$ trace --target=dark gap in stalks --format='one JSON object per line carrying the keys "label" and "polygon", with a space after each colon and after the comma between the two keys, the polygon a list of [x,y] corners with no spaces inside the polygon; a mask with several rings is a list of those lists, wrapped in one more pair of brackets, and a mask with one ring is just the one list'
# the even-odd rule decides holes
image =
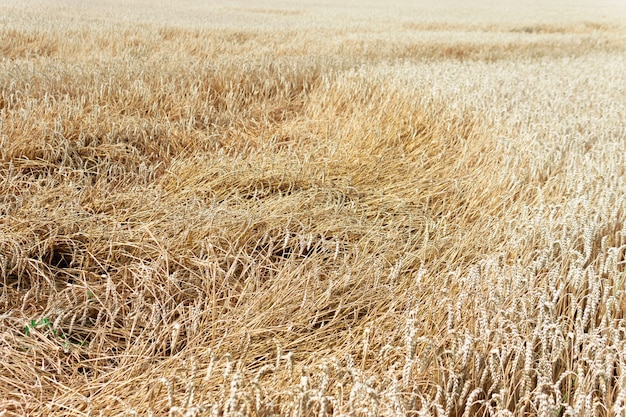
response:
{"label": "dark gap in stalks", "polygon": [[[346,250],[345,245],[341,243],[343,239],[333,236],[327,236],[320,234],[314,234],[302,241],[297,233],[289,233],[288,243],[284,245],[285,237],[279,235],[276,239],[272,239],[270,242],[259,245],[255,251],[266,256],[274,263],[278,263],[293,259],[304,260],[314,256],[322,263],[330,262],[335,256],[335,252],[338,255]],[[306,232],[301,232],[306,235]]]}
{"label": "dark gap in stalks", "polygon": [[16,290],[22,290],[30,287],[30,280],[25,280],[16,273],[8,273],[4,279],[4,285],[8,288],[13,288]]}
{"label": "dark gap in stalks", "polygon": [[272,196],[284,197],[293,195],[293,194],[307,189],[311,186],[303,182],[291,178],[269,177],[270,178],[252,179],[249,184],[244,185],[239,192],[239,197],[249,200],[263,199]]}
{"label": "dark gap in stalks", "polygon": [[83,243],[79,241],[66,239],[65,240],[55,239],[55,240],[39,249],[38,253],[32,254],[30,258],[37,262],[43,263],[54,277],[55,287],[61,288],[68,284],[72,284],[80,280],[79,276],[81,272],[80,268],[84,267],[83,262],[83,258],[81,255]]}
{"label": "dark gap in stalks", "polygon": [[61,246],[52,246],[48,252],[41,255],[41,260],[49,266],[56,268],[63,269],[69,268],[74,262],[74,258],[73,255],[69,249]]}
{"label": "dark gap in stalks", "polygon": [[85,377],[89,378],[93,376],[94,376],[94,372],[92,368],[91,367],[81,366],[83,365],[76,367],[76,373],[83,375]]}
{"label": "dark gap in stalks", "polygon": [[301,259],[305,259],[311,256],[316,253],[320,253],[312,246],[308,248],[299,249],[297,245],[289,245],[282,248],[278,248],[271,254],[270,258],[277,262],[288,260],[294,258]]}
{"label": "dark gap in stalks", "polygon": [[38,180],[46,178],[53,177],[59,169],[55,166],[51,165],[47,162],[43,160],[35,160],[27,158],[20,158],[13,161],[18,169],[25,175],[23,176],[29,177],[29,179]]}

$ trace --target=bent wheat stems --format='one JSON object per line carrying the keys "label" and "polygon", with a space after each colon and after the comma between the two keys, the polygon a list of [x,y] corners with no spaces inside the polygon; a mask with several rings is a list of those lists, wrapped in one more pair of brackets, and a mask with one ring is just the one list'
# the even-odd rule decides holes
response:
{"label": "bent wheat stems", "polygon": [[0,9],[0,415],[247,415],[332,416],[619,415],[625,408],[624,288],[626,245],[625,206],[626,31],[623,6],[568,7],[556,0],[545,6],[498,6],[489,12],[477,2],[434,7],[418,2],[361,2],[359,8],[318,4],[184,2],[179,4],[128,2],[22,2],[8,0]]}

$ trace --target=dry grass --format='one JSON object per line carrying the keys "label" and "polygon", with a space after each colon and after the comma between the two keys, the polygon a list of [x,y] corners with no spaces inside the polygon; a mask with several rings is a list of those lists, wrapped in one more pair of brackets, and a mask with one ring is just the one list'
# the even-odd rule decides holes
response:
{"label": "dry grass", "polygon": [[490,15],[474,5],[475,20],[459,4],[433,9],[403,3],[392,9],[372,1],[357,11],[329,4],[292,7],[234,2],[228,7],[187,2],[179,7],[123,2],[83,2],[78,10],[68,2],[40,2],[38,12],[12,1],[0,7],[0,156],[0,416],[26,415],[349,416],[624,415],[626,408],[626,267],[626,158],[626,28],[619,22],[625,11],[608,4],[598,8],[513,9]]}

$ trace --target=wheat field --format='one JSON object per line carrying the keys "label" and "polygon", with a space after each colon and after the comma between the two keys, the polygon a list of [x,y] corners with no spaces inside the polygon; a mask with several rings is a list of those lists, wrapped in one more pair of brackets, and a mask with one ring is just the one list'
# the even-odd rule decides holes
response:
{"label": "wheat field", "polygon": [[351,416],[626,416],[626,6],[618,1],[442,2],[377,0],[334,2],[241,1],[5,0],[0,7],[0,416]]}

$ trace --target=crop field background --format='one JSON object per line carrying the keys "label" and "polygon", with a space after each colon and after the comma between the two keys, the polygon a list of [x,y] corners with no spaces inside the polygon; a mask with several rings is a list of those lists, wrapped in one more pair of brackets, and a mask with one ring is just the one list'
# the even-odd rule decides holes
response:
{"label": "crop field background", "polygon": [[0,3],[0,416],[472,416],[626,416],[626,4],[620,1],[430,2],[369,0],[344,2],[228,1],[4,1]]}

